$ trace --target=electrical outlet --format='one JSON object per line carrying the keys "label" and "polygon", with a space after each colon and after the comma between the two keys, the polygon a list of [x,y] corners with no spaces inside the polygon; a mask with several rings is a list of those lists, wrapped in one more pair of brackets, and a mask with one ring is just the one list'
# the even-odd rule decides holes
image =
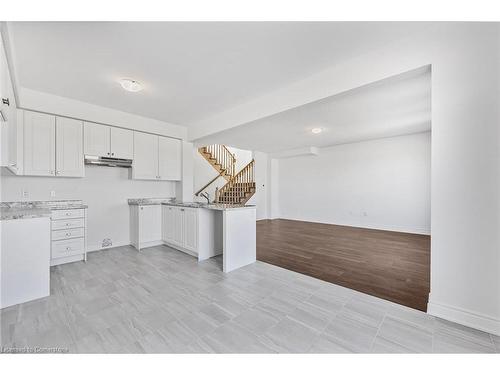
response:
{"label": "electrical outlet", "polygon": [[29,192],[23,189],[22,188],[21,194],[23,199],[25,199],[29,197]]}
{"label": "electrical outlet", "polygon": [[103,239],[102,244],[103,249],[104,247],[108,247],[112,246],[112,240],[108,238],[104,238],[106,239]]}
{"label": "electrical outlet", "polygon": [[50,190],[50,197],[56,197],[56,193],[53,189],[51,192]]}

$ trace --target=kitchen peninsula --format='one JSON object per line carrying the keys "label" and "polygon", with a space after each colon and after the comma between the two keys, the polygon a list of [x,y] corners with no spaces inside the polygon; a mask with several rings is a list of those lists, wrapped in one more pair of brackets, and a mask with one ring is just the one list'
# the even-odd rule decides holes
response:
{"label": "kitchen peninsula", "polygon": [[131,244],[139,251],[146,247],[164,244],[171,247],[196,257],[201,261],[222,254],[223,258],[223,272],[228,272],[252,263],[256,261],[256,207],[249,205],[237,205],[207,204],[196,202],[178,202],[165,198],[154,198],[150,199],[129,199]]}

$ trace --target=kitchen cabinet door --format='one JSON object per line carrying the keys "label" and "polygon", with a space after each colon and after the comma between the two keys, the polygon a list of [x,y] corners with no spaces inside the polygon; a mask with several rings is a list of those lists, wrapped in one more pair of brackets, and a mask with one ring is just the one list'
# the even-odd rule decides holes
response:
{"label": "kitchen cabinet door", "polygon": [[184,244],[184,218],[185,208],[173,207],[173,213],[174,211],[173,220],[173,236],[172,243],[183,248]]}
{"label": "kitchen cabinet door", "polygon": [[111,127],[110,132],[111,148],[110,146],[111,153],[111,157],[125,159],[133,159],[134,141],[134,134],[132,130],[123,129],[121,128]]}
{"label": "kitchen cabinet door", "polygon": [[134,132],[134,152],[132,172],[132,176],[134,179],[153,180],[158,180],[158,136],[139,132]]}
{"label": "kitchen cabinet door", "polygon": [[55,176],[55,116],[36,112],[25,111],[24,116],[24,174],[35,176]]}
{"label": "kitchen cabinet door", "polygon": [[158,156],[159,162],[159,169],[158,171],[159,179],[164,180],[181,180],[181,165],[182,167],[181,159],[182,155],[181,150],[181,141],[177,139],[159,136],[159,152]]}
{"label": "kitchen cabinet door", "polygon": [[98,124],[86,122],[84,124],[84,154],[94,156],[102,156],[107,157],[111,156],[110,147],[110,127],[105,125]]}
{"label": "kitchen cabinet door", "polygon": [[198,253],[198,210],[196,209],[186,208],[184,212],[184,223],[183,230],[184,234],[183,243],[183,247],[191,252]]}
{"label": "kitchen cabinet door", "polygon": [[162,240],[171,244],[174,240],[175,211],[174,213],[175,207],[167,206],[162,206],[163,213],[162,222]]}
{"label": "kitchen cabinet door", "polygon": [[82,121],[67,118],[57,117],[56,120],[56,175],[66,177],[84,177],[84,172],[83,138],[83,125]]}
{"label": "kitchen cabinet door", "polygon": [[161,223],[161,205],[147,205],[145,206],[139,206],[139,222],[140,228],[139,227],[140,244],[144,243],[161,240],[162,236]]}

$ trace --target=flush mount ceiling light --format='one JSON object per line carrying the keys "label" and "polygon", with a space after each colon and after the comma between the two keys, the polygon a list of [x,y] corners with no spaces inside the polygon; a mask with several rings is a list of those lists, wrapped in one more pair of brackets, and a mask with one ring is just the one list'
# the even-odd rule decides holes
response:
{"label": "flush mount ceiling light", "polygon": [[311,131],[313,134],[318,134],[322,132],[324,130],[321,128],[312,128]]}
{"label": "flush mount ceiling light", "polygon": [[121,79],[119,82],[123,89],[130,92],[138,92],[142,90],[143,88],[141,83],[137,81],[130,79]]}

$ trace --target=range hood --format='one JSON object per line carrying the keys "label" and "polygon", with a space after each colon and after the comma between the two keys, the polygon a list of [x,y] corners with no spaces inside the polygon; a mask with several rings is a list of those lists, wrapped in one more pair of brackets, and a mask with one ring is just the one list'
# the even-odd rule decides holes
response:
{"label": "range hood", "polygon": [[85,164],[113,167],[132,168],[132,159],[124,159],[108,157],[104,157],[89,155],[85,155],[84,162],[85,160]]}

